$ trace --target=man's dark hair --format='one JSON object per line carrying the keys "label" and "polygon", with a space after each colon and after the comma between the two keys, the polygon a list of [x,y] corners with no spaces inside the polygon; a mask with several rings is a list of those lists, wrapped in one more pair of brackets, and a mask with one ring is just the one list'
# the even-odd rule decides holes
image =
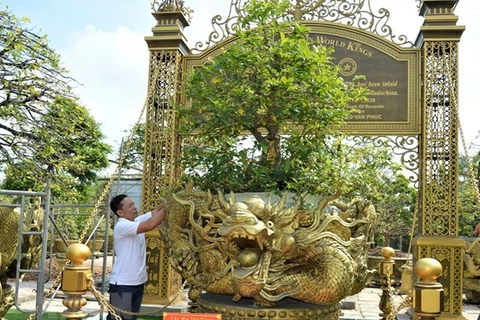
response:
{"label": "man's dark hair", "polygon": [[110,202],[110,208],[113,212],[114,214],[118,216],[117,211],[122,209],[122,205],[121,202],[128,196],[124,194],[122,194],[115,196]]}

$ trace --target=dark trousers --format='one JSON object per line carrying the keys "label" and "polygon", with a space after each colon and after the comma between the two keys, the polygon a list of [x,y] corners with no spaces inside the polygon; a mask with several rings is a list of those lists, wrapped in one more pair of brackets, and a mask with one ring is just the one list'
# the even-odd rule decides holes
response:
{"label": "dark trousers", "polygon": [[[143,296],[144,284],[133,286],[121,285],[113,284],[109,284],[110,304],[120,309],[137,313],[140,311],[141,304]],[[134,320],[137,319],[137,316],[128,315],[115,310],[115,313],[123,319],[130,319]],[[115,319],[115,317],[109,313],[106,320],[111,320]]]}

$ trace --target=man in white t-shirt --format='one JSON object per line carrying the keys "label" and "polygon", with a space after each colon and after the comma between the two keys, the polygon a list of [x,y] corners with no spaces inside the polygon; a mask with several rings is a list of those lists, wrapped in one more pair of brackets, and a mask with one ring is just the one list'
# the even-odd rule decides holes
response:
{"label": "man in white t-shirt", "polygon": [[[140,309],[143,296],[144,285],[147,280],[146,263],[146,250],[145,237],[144,233],[152,230],[158,226],[165,218],[165,210],[162,203],[152,211],[139,216],[134,202],[124,194],[115,196],[111,201],[110,206],[111,210],[117,215],[118,219],[114,229],[114,246],[116,255],[116,259],[112,269],[109,286],[110,302],[112,305],[120,309],[133,312],[138,313]],[[137,319],[136,316],[115,312],[124,319]],[[107,320],[114,319],[113,315],[109,314]]]}

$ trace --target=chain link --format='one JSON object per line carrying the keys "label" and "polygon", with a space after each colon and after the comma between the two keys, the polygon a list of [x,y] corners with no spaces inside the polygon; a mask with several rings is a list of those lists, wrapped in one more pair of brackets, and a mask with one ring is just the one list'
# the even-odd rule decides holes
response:
{"label": "chain link", "polygon": [[100,304],[102,306],[107,309],[112,316],[117,320],[122,320],[122,319],[115,311],[112,307],[106,300],[104,296],[96,290],[93,284],[93,278],[91,274],[90,273],[88,277],[87,275],[87,287],[92,293]]}
{"label": "chain link", "polygon": [[[110,188],[119,173],[125,159],[132,143],[134,139],[133,138],[139,127],[140,126],[143,115],[148,104],[148,97],[145,103],[134,127],[126,141],[124,148],[117,165],[113,173],[110,177],[106,184],[102,193],[96,203],[79,239],[79,242],[82,243],[86,241],[86,237],[89,230],[92,225],[95,218],[96,213],[99,211],[99,207],[103,204],[107,195],[110,191]],[[154,94],[150,87],[148,95],[149,96]],[[107,209],[105,214],[108,214],[108,207]]]}
{"label": "chain link", "polygon": [[[92,225],[95,217],[96,212],[98,212],[101,205],[104,201],[107,195],[110,191],[110,188],[117,176],[129,151],[134,139],[133,139],[139,127],[142,122],[143,115],[149,104],[150,98],[154,99],[153,98],[154,94],[154,90],[158,80],[160,71],[161,63],[157,61],[157,64],[153,72],[153,78],[148,89],[147,96],[142,109],[135,124],[126,141],[119,160],[115,169],[113,173],[110,177],[106,184],[102,193],[97,201],[95,205],[80,237],[78,242],[82,243],[86,241],[87,233]],[[108,214],[108,207],[106,213],[104,214]]]}
{"label": "chain link", "polygon": [[[401,310],[404,308],[409,307],[412,305],[412,292],[409,292],[409,293],[401,303],[390,311],[386,318],[386,320],[395,320],[396,316],[399,312]],[[390,283],[391,282],[390,271],[387,274],[387,281],[389,289],[389,294],[391,294],[393,290],[392,289]],[[388,269],[392,268],[390,267],[392,266],[388,265]],[[393,303],[393,298],[392,300],[392,305]]]}
{"label": "chain link", "polygon": [[[60,272],[57,277],[52,284],[52,285],[48,291],[44,296],[43,298],[42,305],[44,304],[47,299],[47,297],[51,296],[52,294],[60,284],[62,279],[62,275],[61,272]],[[36,312],[29,315],[28,320],[32,320],[36,315]]]}
{"label": "chain link", "polygon": [[397,314],[403,309],[412,306],[412,293],[410,292],[400,304],[389,313],[386,319],[387,320],[393,320],[395,319]]}
{"label": "chain link", "polygon": [[418,212],[419,212],[418,207],[420,202],[419,199],[419,194],[417,189],[416,201],[415,204],[414,212],[412,220],[412,227],[411,225],[409,244],[407,253],[407,257],[404,265],[406,269],[408,266],[410,261],[410,257],[412,249],[412,244],[415,230]]}
{"label": "chain link", "polygon": [[114,315],[117,320],[121,320],[121,319],[116,312],[129,315],[136,316],[150,316],[155,315],[166,310],[178,297],[182,293],[187,282],[186,279],[183,283],[179,291],[175,295],[172,299],[170,299],[168,303],[161,308],[156,309],[152,311],[144,313],[137,313],[121,309],[112,305],[98,292],[94,286],[93,276],[92,278],[91,274],[87,279],[88,288],[93,294],[97,299],[100,304],[104,307],[108,309],[111,314]]}

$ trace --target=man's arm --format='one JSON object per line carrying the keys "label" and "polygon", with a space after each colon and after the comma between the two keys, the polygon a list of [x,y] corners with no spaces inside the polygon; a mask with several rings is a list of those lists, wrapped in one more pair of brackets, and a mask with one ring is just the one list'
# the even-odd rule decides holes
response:
{"label": "man's arm", "polygon": [[161,204],[151,212],[152,216],[147,220],[140,223],[137,229],[137,234],[142,233],[144,233],[152,230],[158,226],[165,218],[166,216],[165,209],[163,204]]}

